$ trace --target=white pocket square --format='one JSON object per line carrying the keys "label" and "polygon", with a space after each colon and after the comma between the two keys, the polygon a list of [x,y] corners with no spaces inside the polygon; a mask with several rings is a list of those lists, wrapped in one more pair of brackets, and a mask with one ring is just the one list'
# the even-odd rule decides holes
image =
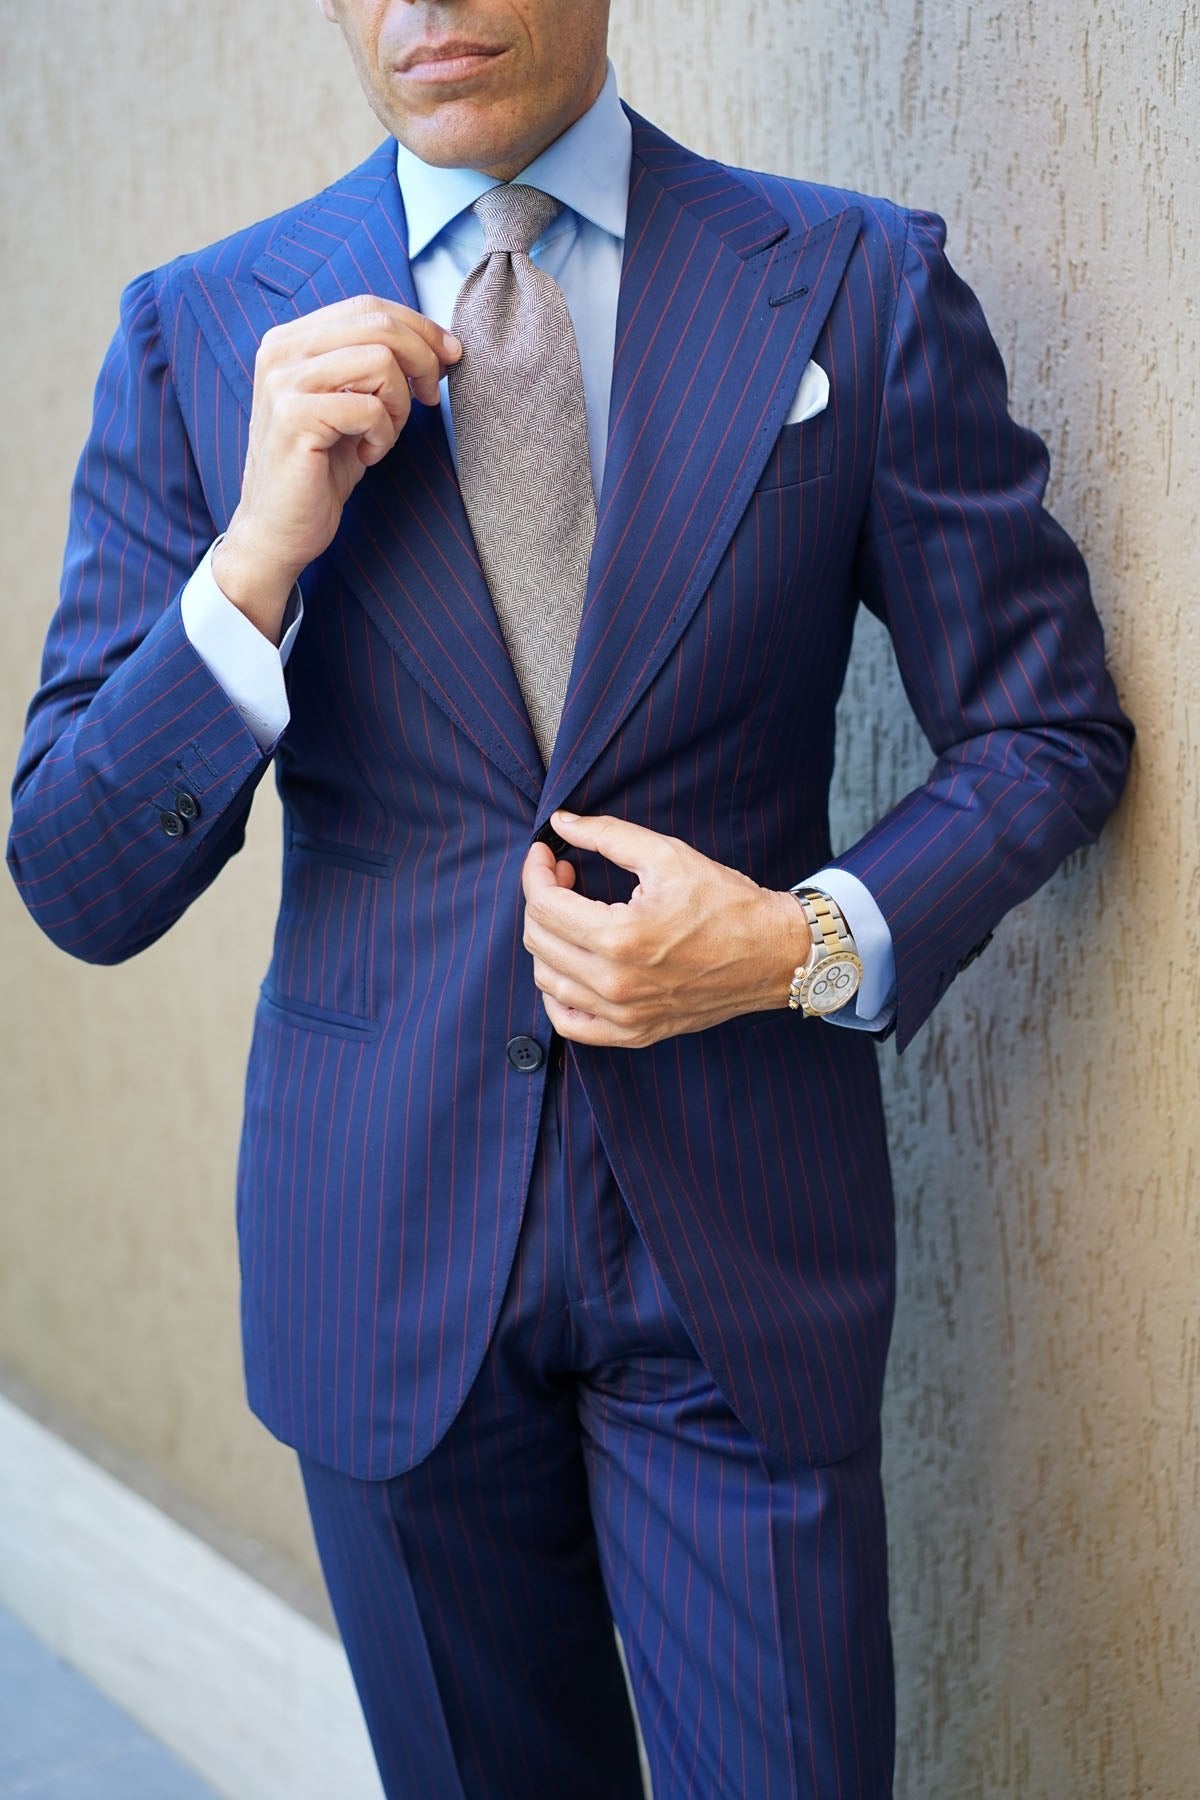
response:
{"label": "white pocket square", "polygon": [[821,413],[829,402],[830,386],[828,375],[819,365],[810,360],[805,370],[795,399],[785,421],[785,425],[799,424]]}

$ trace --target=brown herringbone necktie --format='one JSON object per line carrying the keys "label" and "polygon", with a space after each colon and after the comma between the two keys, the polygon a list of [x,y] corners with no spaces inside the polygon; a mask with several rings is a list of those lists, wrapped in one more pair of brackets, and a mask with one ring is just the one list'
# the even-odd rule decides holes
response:
{"label": "brown herringbone necktie", "polygon": [[448,375],[460,484],[484,572],[544,762],[548,765],[564,703],[597,523],[580,358],[570,314],[558,283],[531,262],[528,251],[560,210],[560,203],[531,186],[501,185],[481,197],[473,207],[485,230],[484,254],[463,283],[451,326],[465,348]]}

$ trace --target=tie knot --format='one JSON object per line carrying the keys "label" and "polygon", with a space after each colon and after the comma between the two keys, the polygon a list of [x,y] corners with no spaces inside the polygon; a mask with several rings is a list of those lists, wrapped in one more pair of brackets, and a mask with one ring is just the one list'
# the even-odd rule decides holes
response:
{"label": "tie knot", "polygon": [[561,210],[561,203],[538,189],[524,185],[504,184],[487,191],[472,207],[484,230],[484,256],[502,252],[528,255],[533,245]]}

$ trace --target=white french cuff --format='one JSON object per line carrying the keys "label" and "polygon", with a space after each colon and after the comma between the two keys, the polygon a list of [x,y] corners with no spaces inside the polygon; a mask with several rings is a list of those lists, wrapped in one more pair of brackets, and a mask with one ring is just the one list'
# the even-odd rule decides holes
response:
{"label": "white french cuff", "polygon": [[181,597],[182,624],[189,641],[237,711],[265,755],[271,753],[290,720],[290,708],[282,674],[302,622],[303,604],[299,584],[293,588],[285,613],[285,631],[279,647],[274,646],[226,596],[216,582],[211,566],[212,553],[222,540],[217,538],[188,582]]}
{"label": "white french cuff", "polygon": [[851,931],[863,968],[862,980],[854,1000],[836,1012],[823,1015],[827,1022],[853,1029],[877,1031],[885,1029],[894,1017],[896,976],[894,946],[889,928],[871,893],[857,877],[838,867],[825,867],[795,886],[816,888],[829,895],[837,903]]}

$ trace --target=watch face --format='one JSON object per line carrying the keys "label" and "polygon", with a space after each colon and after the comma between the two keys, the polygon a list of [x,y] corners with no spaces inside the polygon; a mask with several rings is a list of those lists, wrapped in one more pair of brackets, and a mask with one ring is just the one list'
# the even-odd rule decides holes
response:
{"label": "watch face", "polygon": [[804,995],[805,1004],[811,1011],[822,1014],[834,1011],[850,1001],[858,989],[861,979],[861,965],[857,957],[846,955],[835,955],[822,960],[815,970]]}

